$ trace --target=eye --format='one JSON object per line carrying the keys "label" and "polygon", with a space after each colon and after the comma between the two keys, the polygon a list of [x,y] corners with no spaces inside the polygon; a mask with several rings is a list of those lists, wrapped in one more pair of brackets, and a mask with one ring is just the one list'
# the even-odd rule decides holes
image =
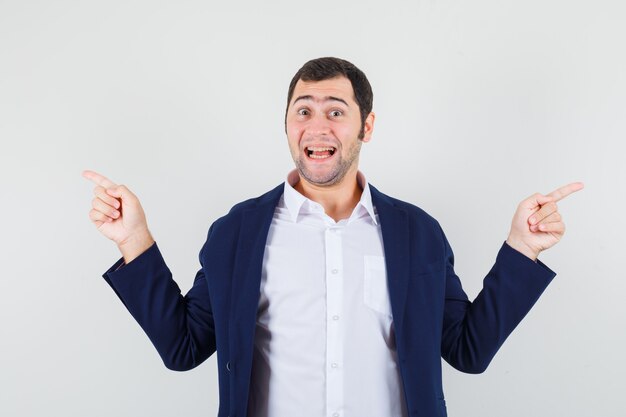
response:
{"label": "eye", "polygon": [[298,115],[305,116],[309,115],[309,113],[308,109],[304,108],[302,108],[297,111],[297,113]]}
{"label": "eye", "polygon": [[338,117],[343,115],[343,112],[340,110],[333,110],[328,114],[332,117]]}

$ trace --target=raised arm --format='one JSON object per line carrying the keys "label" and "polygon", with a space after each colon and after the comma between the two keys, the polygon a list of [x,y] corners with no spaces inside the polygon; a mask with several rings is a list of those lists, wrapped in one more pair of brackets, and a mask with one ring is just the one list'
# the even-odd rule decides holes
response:
{"label": "raised arm", "polygon": [[473,373],[483,372],[505,340],[530,310],[555,275],[547,266],[537,259],[540,252],[556,244],[562,237],[565,229],[556,202],[570,194],[583,188],[582,183],[572,183],[545,195],[537,193],[522,201],[515,212],[509,237],[498,253],[495,263],[483,281],[483,288],[471,303],[462,289],[460,281],[454,271],[454,254],[444,235],[446,258],[446,297],[441,350],[443,358],[454,367],[464,372]]}
{"label": "raised arm", "polygon": [[145,215],[137,197],[125,186],[117,185],[105,177],[92,171],[84,171],[83,176],[96,184],[94,191],[95,195],[89,217],[101,233],[116,243],[123,257],[102,275],[148,336],[160,355],[167,368],[180,371],[194,368],[215,352],[215,337],[214,324],[202,256],[200,256],[201,268],[196,275],[193,286],[187,294],[183,296],[148,229]]}

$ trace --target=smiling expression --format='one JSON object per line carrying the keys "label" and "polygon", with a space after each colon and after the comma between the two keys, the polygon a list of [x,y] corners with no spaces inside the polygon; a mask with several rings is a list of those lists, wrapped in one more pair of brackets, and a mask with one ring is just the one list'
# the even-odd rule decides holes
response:
{"label": "smiling expression", "polygon": [[374,114],[370,113],[366,118],[363,128],[363,137],[359,138],[362,126],[359,108],[355,100],[351,82],[345,77],[340,76],[320,81],[297,81],[286,116],[286,131],[291,154],[301,178],[314,185],[329,186],[337,184],[350,172],[356,174],[361,143],[370,141],[373,128]]}

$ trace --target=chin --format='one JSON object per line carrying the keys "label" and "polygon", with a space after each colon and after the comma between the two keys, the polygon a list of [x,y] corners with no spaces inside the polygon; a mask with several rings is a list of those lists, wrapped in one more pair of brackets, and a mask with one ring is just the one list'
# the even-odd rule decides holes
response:
{"label": "chin", "polygon": [[299,169],[300,175],[308,182],[315,185],[320,186],[330,186],[335,184],[339,182],[345,175],[345,173],[338,172],[331,170],[327,170],[324,172],[313,172],[307,169]]}

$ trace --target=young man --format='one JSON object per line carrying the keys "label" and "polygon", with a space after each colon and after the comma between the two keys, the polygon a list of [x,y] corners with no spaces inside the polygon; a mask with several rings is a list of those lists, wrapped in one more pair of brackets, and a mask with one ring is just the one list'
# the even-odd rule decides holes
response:
{"label": "young man", "polygon": [[285,125],[289,145],[296,167],[279,186],[257,198],[239,203],[211,226],[199,256],[201,267],[189,292],[183,298],[150,233],[140,204],[133,192],[89,170],[82,174],[97,184],[90,218],[103,234],[117,243],[123,257],[103,275],[153,342],[168,369],[193,369],[217,350],[220,395],[219,416],[324,417],[447,416],[441,380],[441,357],[462,372],[482,373],[500,346],[540,296],[555,274],[536,258],[540,252],[558,243],[565,230],[556,202],[583,186],[574,182],[547,195],[535,194],[520,203],[513,218],[510,233],[474,302],[469,301],[453,268],[453,253],[438,222],[419,208],[385,195],[369,184],[357,167],[361,145],[371,140],[375,117],[372,111],[372,91],[365,75],[351,63],[337,58],[321,58],[307,62],[294,77],[289,88]]}

